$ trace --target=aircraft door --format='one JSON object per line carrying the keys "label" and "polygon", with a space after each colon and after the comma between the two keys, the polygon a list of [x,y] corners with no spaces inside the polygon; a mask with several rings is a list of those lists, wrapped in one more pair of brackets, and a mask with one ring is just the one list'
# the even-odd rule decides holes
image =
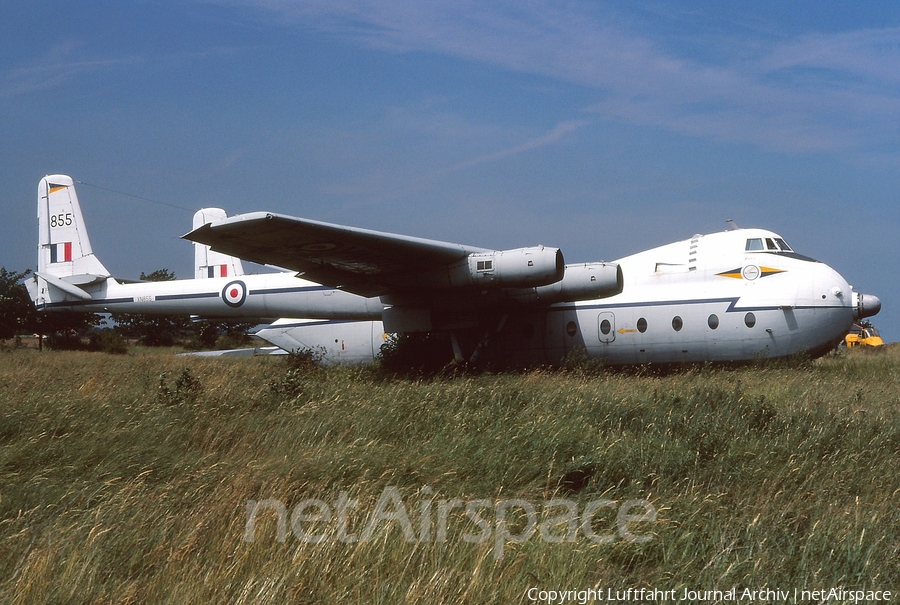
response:
{"label": "aircraft door", "polygon": [[612,343],[615,339],[615,318],[613,312],[601,312],[598,317],[598,334],[600,342],[607,343]]}

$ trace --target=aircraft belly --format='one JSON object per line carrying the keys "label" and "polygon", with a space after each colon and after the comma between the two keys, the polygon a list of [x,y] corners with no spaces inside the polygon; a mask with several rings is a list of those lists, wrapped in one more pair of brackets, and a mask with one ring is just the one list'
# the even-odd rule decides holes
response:
{"label": "aircraft belly", "polygon": [[327,363],[355,365],[372,363],[377,359],[383,339],[383,324],[379,321],[298,321],[298,323],[280,326],[276,325],[257,331],[257,336],[289,352],[309,352]]}
{"label": "aircraft belly", "polygon": [[[261,306],[264,312],[261,316],[274,317],[300,317],[322,319],[349,320],[367,320],[380,319],[381,315],[379,305],[373,305],[370,300],[350,293],[321,288],[304,291],[270,292],[260,291],[255,294],[252,290],[247,302],[253,302],[253,307]],[[255,298],[261,302],[256,303]]]}
{"label": "aircraft belly", "polygon": [[[818,350],[839,339],[843,331],[842,319],[849,321],[849,310],[818,307],[800,309],[786,309],[772,304],[741,308],[734,303],[738,299],[720,300],[708,302],[702,300],[660,304],[624,303],[620,306],[605,303],[601,309],[588,305],[575,311],[550,312],[550,326],[557,326],[548,342],[561,341],[557,349],[563,355],[579,346],[583,346],[589,355],[613,365],[748,360],[756,358],[779,357],[805,351]],[[610,322],[611,334],[604,335],[600,327],[604,319]],[[565,326],[574,320],[576,334],[567,333]]]}
{"label": "aircraft belly", "polygon": [[507,365],[519,366],[550,364],[558,364],[566,355],[566,343],[563,337],[564,318],[543,310],[539,311],[510,314],[504,323],[502,330],[491,339],[492,352]]}
{"label": "aircraft belly", "polygon": [[613,303],[558,306],[550,310],[511,317],[501,335],[503,354],[517,363],[557,363],[576,348],[583,348],[589,356],[613,365],[749,360],[782,357],[804,352],[823,352],[839,340],[852,321],[852,308],[824,304],[812,299],[796,306],[782,306],[776,298],[721,296],[698,299],[662,301],[656,304],[642,302],[638,299]]}

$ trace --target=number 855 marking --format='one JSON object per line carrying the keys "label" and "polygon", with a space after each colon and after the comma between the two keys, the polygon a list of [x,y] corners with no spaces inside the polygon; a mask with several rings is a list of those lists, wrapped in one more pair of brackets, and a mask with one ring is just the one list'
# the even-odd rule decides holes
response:
{"label": "number 855 marking", "polygon": [[61,213],[50,216],[50,228],[56,227],[71,226],[73,223],[73,213]]}

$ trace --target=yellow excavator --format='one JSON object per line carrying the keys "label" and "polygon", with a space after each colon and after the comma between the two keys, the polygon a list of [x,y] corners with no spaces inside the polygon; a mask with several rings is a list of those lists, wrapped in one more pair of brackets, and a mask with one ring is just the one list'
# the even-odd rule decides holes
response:
{"label": "yellow excavator", "polygon": [[875,348],[884,346],[884,343],[878,331],[868,322],[860,322],[852,326],[850,332],[845,336],[844,343],[848,348],[857,348],[864,349]]}

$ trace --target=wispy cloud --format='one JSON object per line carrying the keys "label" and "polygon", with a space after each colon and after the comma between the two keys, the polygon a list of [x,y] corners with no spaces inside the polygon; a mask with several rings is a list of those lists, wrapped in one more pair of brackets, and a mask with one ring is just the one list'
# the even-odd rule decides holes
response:
{"label": "wispy cloud", "polygon": [[450,166],[406,177],[402,183],[382,183],[378,192],[373,192],[373,182],[369,180],[362,184],[355,185],[344,183],[323,186],[319,191],[328,195],[365,195],[367,206],[408,196],[432,187],[435,182],[447,176],[469,169],[488,164],[562,142],[568,135],[590,124],[589,120],[574,120],[558,124],[546,133],[503,148],[497,151],[465,159]]}
{"label": "wispy cloud", "polygon": [[11,69],[0,76],[0,98],[9,98],[54,89],[67,84],[88,73],[109,69],[124,62],[132,62],[132,59],[89,59],[79,56],[82,45],[73,41],[68,41],[52,46],[40,56],[23,65]]}
{"label": "wispy cloud", "polygon": [[896,68],[900,61],[900,28],[870,29],[828,35],[810,34],[775,46],[760,62],[761,68],[769,73],[784,70],[821,70],[831,76],[823,81],[837,84],[848,78],[857,86],[893,87],[900,83],[900,71]]}
{"label": "wispy cloud", "polygon": [[562,122],[557,125],[550,131],[540,136],[533,138],[522,143],[502,150],[463,161],[441,172],[441,175],[459,171],[480,165],[493,162],[522,153],[535,150],[553,144],[557,143],[567,135],[582,127],[587,125],[591,122],[584,120]]}
{"label": "wispy cloud", "polygon": [[148,65],[162,66],[169,65],[183,65],[188,62],[225,54],[236,52],[234,48],[218,46],[195,51],[171,53],[163,56],[150,56],[139,54],[104,56],[95,56],[88,43],[69,40],[49,47],[45,52],[23,64],[0,72],[0,98],[12,98],[50,90],[55,90],[96,74],[108,73],[115,70],[123,70],[146,67]]}
{"label": "wispy cloud", "polygon": [[601,99],[591,108],[602,116],[718,140],[754,144],[770,149],[795,152],[879,147],[896,134],[883,126],[894,121],[900,107],[900,29],[893,28],[835,33],[811,33],[790,39],[770,35],[751,38],[752,29],[733,33],[723,54],[721,36],[715,41],[716,52],[702,53],[702,40],[692,45],[693,52],[682,51],[642,27],[637,19],[614,18],[598,3],[519,2],[473,3],[463,6],[451,2],[315,0],[247,0],[244,4],[266,9],[284,24],[330,32],[355,40],[359,44],[395,52],[428,52],[449,55],[594,88]]}

